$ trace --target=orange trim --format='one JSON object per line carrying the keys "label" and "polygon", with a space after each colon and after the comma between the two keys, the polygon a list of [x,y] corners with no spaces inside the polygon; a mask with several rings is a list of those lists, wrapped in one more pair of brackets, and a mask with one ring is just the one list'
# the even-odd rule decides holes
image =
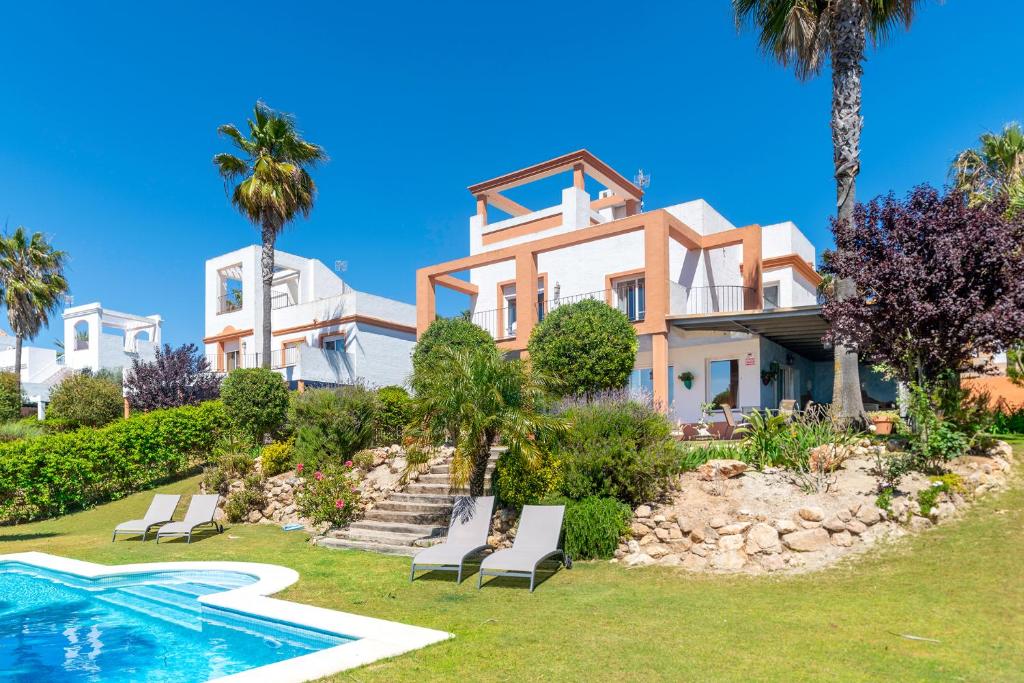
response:
{"label": "orange trim", "polygon": [[541,217],[512,226],[487,233],[482,234],[482,244],[488,245],[529,234],[563,225],[562,213],[552,215]]}
{"label": "orange trim", "polygon": [[286,340],[282,340],[280,352],[281,356],[281,367],[286,367],[286,352],[288,345],[294,344],[298,345],[307,342],[306,337],[302,336]]}
{"label": "orange trim", "polygon": [[573,169],[573,188],[580,190],[585,190],[585,169],[582,163],[573,164],[572,171]]}
{"label": "orange trim", "polygon": [[[646,284],[646,268],[641,268],[628,271],[624,271],[605,275],[605,293],[606,302],[609,306],[613,306],[612,297],[613,281],[631,277],[645,276],[645,286]],[[645,315],[646,318],[646,310]]]}
{"label": "orange trim", "polygon": [[321,332],[317,337],[317,343],[319,348],[323,348],[325,338],[330,337],[341,337],[343,340],[346,339],[346,334],[344,331],[337,330],[333,331],[329,331]]}
{"label": "orange trim", "polygon": [[515,202],[496,191],[486,193],[487,203],[492,205],[514,217],[528,214],[533,212],[531,210]]}
{"label": "orange trim", "polygon": [[473,195],[480,195],[490,191],[506,189],[545,178],[573,168],[575,164],[580,164],[586,172],[607,187],[620,190],[639,200],[643,195],[643,191],[588,151],[580,150],[475,184],[468,188]]}
{"label": "orange trim", "polygon": [[672,380],[668,376],[668,336],[666,332],[651,334],[652,350],[652,388],[654,407],[659,410],[668,411],[668,382]]}
{"label": "orange trim", "polygon": [[[505,322],[506,310],[505,303],[506,299],[504,291],[506,287],[513,286],[517,283],[515,279],[511,279],[498,282],[496,286],[497,301],[496,325],[497,339],[515,339],[514,335],[505,335],[506,327]],[[516,293],[517,309],[518,314],[518,289]]]}
{"label": "orange trim", "polygon": [[237,330],[230,326],[226,326],[220,333],[203,338],[204,344],[211,344],[236,339],[242,337],[253,335],[253,329]]}
{"label": "orange trim", "polygon": [[627,204],[627,199],[616,194],[612,194],[603,198],[596,199],[591,202],[590,208],[595,211],[602,209]]}
{"label": "orange trim", "polygon": [[797,254],[788,254],[782,256],[767,258],[762,260],[762,270],[765,271],[773,270],[785,267],[791,267],[813,285],[816,286],[822,281],[821,275],[815,270],[812,265]]}
{"label": "orange trim", "polygon": [[478,286],[470,282],[456,278],[450,275],[442,275],[434,278],[435,284],[440,285],[449,289],[472,296],[476,296],[479,292]]}
{"label": "orange trim", "polygon": [[363,323],[404,332],[415,333],[417,329],[412,326],[402,324],[369,316],[355,314],[322,321],[314,321],[310,323],[274,331],[273,336],[279,336],[292,333],[314,330],[329,326],[350,323]]}
{"label": "orange trim", "polygon": [[482,220],[482,225],[486,225],[488,221],[488,205],[487,198],[484,194],[477,196],[477,214]]}

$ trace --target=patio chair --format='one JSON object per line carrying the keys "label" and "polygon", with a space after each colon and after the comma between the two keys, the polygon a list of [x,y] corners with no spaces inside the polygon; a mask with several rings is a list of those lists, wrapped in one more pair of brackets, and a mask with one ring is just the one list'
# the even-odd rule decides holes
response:
{"label": "patio chair", "polygon": [[728,404],[720,404],[727,426],[729,429],[727,438],[731,440],[734,436],[737,429],[750,426],[750,424],[744,416],[738,424],[736,421],[731,408]]}
{"label": "patio chair", "polygon": [[199,526],[212,525],[219,533],[223,533],[223,526],[217,523],[214,519],[220,496],[216,494],[208,495],[193,495],[191,499],[183,521],[166,524],[157,531],[156,542],[163,538],[185,536],[189,544],[193,533]]}
{"label": "patio chair", "polygon": [[112,538],[112,542],[116,540],[117,534],[127,534],[136,535],[141,534],[144,542],[150,530],[170,522],[180,499],[180,495],[164,494],[155,494],[148,509],[143,518],[124,522],[115,527]]}
{"label": "patio chair", "polygon": [[493,496],[472,498],[468,497],[458,497],[454,505],[445,542],[419,551],[412,559],[410,575],[410,582],[414,581],[416,570],[457,571],[457,583],[461,583],[464,562],[466,558],[490,547],[487,542],[495,500]]}
{"label": "patio chair", "polygon": [[555,556],[560,556],[560,562],[569,570],[572,566],[572,559],[558,546],[565,509],[564,505],[550,506],[525,505],[523,509],[518,528],[512,548],[497,551],[483,560],[480,566],[478,582],[478,589],[482,587],[483,576],[504,576],[530,579],[530,592],[534,591],[536,580],[536,570],[540,563]]}

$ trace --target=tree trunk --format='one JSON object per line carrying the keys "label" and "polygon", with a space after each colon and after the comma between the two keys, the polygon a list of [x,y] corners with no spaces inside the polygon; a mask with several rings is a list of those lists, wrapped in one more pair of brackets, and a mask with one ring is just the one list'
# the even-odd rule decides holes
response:
{"label": "tree trunk", "polygon": [[19,396],[21,396],[22,387],[21,384],[21,367],[23,343],[23,339],[21,334],[16,334],[15,347],[14,372],[16,379],[16,388]]}
{"label": "tree trunk", "polygon": [[261,366],[265,368],[271,368],[272,306],[271,294],[274,274],[276,230],[269,221],[265,221],[262,227],[262,250],[261,261],[262,285]]}
{"label": "tree trunk", "polygon": [[489,461],[491,446],[493,439],[484,436],[478,445],[473,458],[472,469],[470,475],[469,485],[470,495],[474,497],[480,497],[485,495],[485,481],[487,466]]}
{"label": "tree trunk", "polygon": [[[866,45],[866,24],[861,0],[837,0],[833,7],[832,24],[832,67],[833,83],[832,128],[835,174],[837,186],[837,221],[852,223],[855,200],[856,177],[859,172],[859,147],[863,120],[860,113],[862,64]],[[834,373],[833,410],[842,426],[864,427],[866,422],[859,378],[858,357],[856,351],[836,342],[834,349]],[[840,301],[856,295],[856,284],[849,277],[836,283],[836,296]]]}

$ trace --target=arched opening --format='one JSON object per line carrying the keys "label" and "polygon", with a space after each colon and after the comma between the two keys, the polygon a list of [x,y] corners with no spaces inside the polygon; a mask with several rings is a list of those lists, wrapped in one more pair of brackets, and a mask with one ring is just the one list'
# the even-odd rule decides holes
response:
{"label": "arched opening", "polygon": [[73,328],[74,334],[74,350],[84,350],[89,348],[90,335],[88,322],[83,320],[75,324]]}

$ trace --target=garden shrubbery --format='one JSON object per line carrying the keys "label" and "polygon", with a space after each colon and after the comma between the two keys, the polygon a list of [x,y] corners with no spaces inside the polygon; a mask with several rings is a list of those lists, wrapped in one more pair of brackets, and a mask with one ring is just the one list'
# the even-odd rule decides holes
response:
{"label": "garden shrubbery", "polygon": [[412,399],[404,388],[397,386],[386,386],[380,388],[376,391],[377,403],[374,425],[374,445],[384,446],[401,443],[404,430],[413,419],[413,404]]}
{"label": "garden shrubbery", "polygon": [[544,501],[548,504],[565,504],[564,527],[564,550],[573,559],[606,559],[612,557],[618,545],[620,537],[628,532],[632,511],[629,506],[613,498],[593,496],[578,500],[561,498]]}
{"label": "garden shrubbery", "polygon": [[276,442],[265,445],[260,452],[261,469],[263,474],[268,477],[283,473],[292,467],[295,461],[294,448],[294,440],[290,439],[286,441]]}
{"label": "garden shrubbery", "polygon": [[234,369],[223,382],[220,390],[223,403],[229,417],[236,426],[249,434],[256,443],[262,443],[266,436],[279,430],[286,420],[289,406],[289,393],[286,383],[280,374],[267,368]]}
{"label": "garden shrubbery", "polygon": [[557,492],[561,481],[559,459],[545,448],[540,455],[540,461],[530,466],[522,454],[509,452],[502,454],[497,461],[492,477],[492,488],[496,497],[503,505],[518,508],[528,504],[536,504],[547,496]]}
{"label": "garden shrubbery", "polygon": [[302,467],[299,472],[305,479],[302,491],[297,498],[298,508],[302,515],[317,523],[329,522],[333,526],[341,526],[347,523],[359,509],[360,494],[358,489],[359,477],[351,462],[341,463],[329,462],[310,474],[307,467]]}
{"label": "garden shrubbery", "polygon": [[420,391],[419,380],[429,375],[430,367],[437,365],[445,355],[461,351],[472,352],[481,349],[496,349],[495,341],[487,331],[466,318],[438,318],[432,322],[416,343],[412,357],[413,371],[414,371],[412,383],[414,390]]}
{"label": "garden shrubbery", "polygon": [[51,390],[48,411],[49,417],[62,421],[67,428],[103,426],[122,417],[124,412],[124,400],[120,386],[104,377],[83,373],[77,373],[68,376]]}
{"label": "garden shrubbery", "polygon": [[295,458],[309,467],[319,467],[332,462],[337,463],[349,460],[359,451],[368,447],[372,440],[378,402],[374,392],[364,387],[356,385],[332,389],[313,389],[293,395],[289,418],[296,432]]}
{"label": "garden shrubbery", "polygon": [[98,429],[85,429],[0,444],[0,521],[22,521],[61,514],[119,498],[148,486],[163,478],[179,475],[197,466],[207,458],[227,422],[222,405],[218,402],[209,402],[200,405],[164,410],[133,416]]}
{"label": "garden shrubbery", "polygon": [[7,421],[19,419],[23,400],[22,395],[19,389],[19,380],[18,375],[13,372],[0,372],[0,421]]}

